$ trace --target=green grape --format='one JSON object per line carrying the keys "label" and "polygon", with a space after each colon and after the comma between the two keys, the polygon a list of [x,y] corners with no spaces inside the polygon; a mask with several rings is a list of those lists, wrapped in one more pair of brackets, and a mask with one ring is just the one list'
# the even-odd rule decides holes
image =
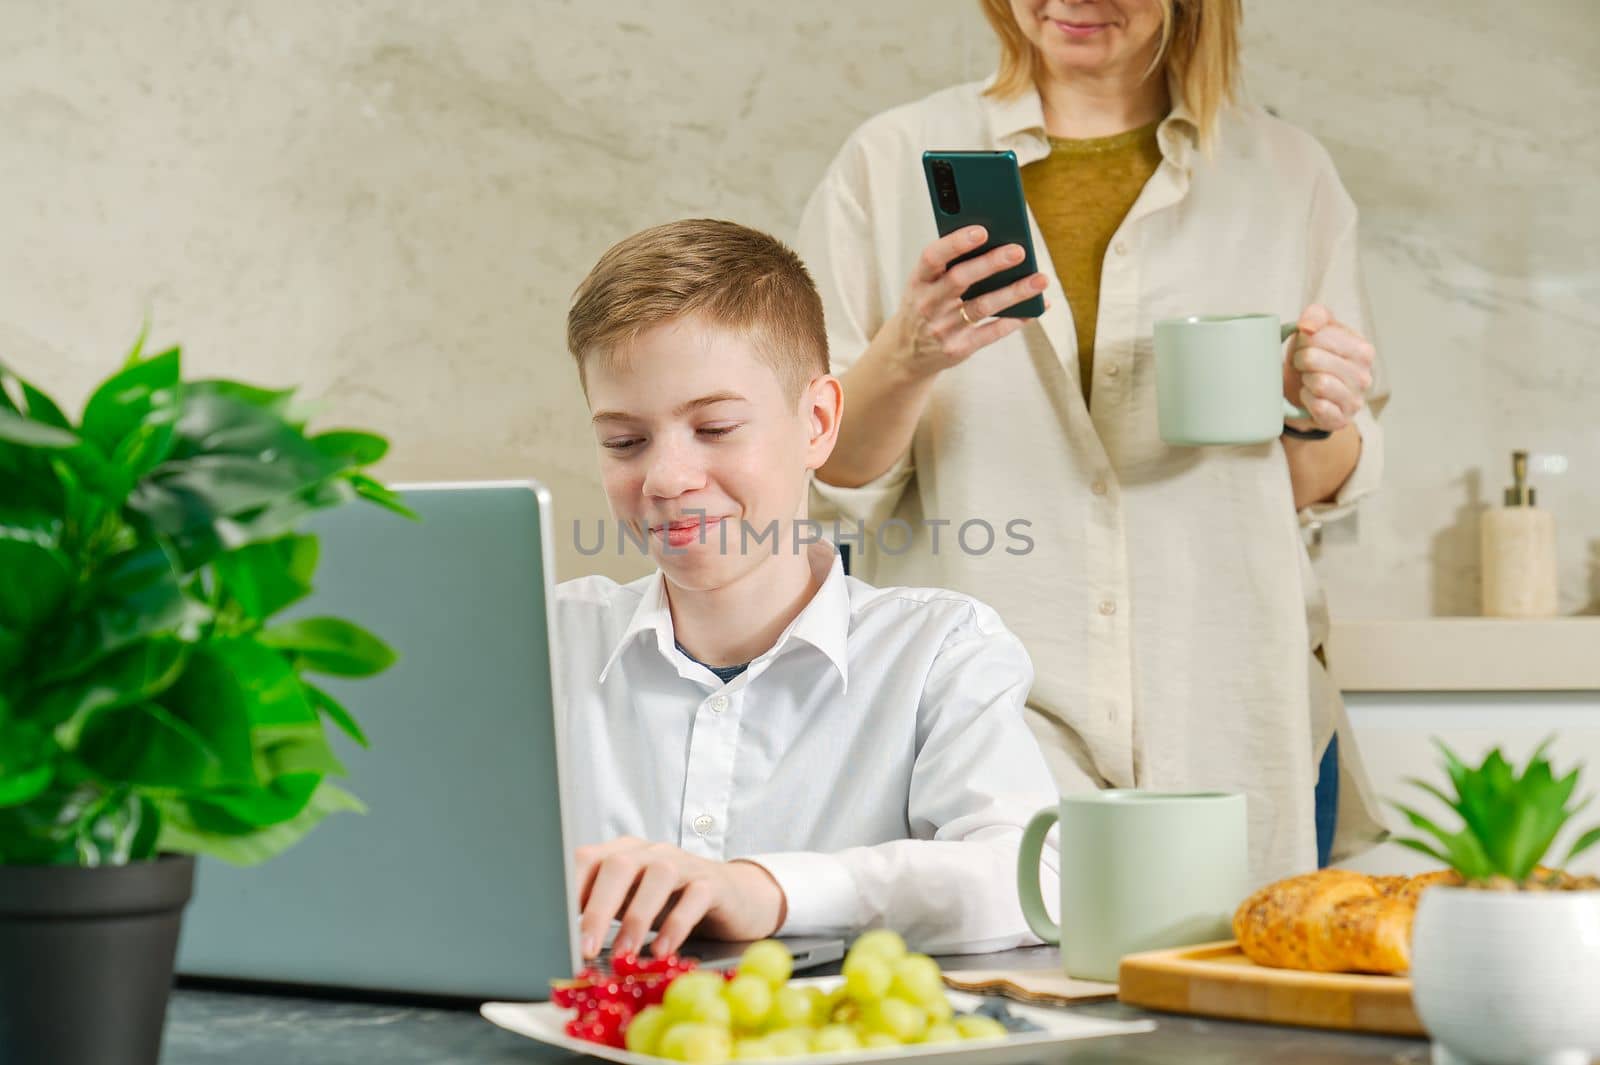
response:
{"label": "green grape", "polygon": [[842,970],[850,997],[861,1004],[872,1002],[882,998],[888,991],[892,978],[892,972],[888,963],[874,953],[852,954],[844,963]]}
{"label": "green grape", "polygon": [[776,1056],[767,1040],[759,1037],[736,1039],[733,1048],[733,1060],[763,1060],[770,1059]]}
{"label": "green grape", "polygon": [[923,1010],[916,1006],[898,999],[886,998],[866,1006],[863,1011],[862,1021],[869,1031],[882,1032],[893,1036],[898,1043],[912,1043],[921,1036],[927,1024],[927,1017]]}
{"label": "green grape", "polygon": [[657,1052],[659,1056],[696,1065],[720,1065],[730,1060],[732,1052],[732,1038],[728,1030],[714,1025],[695,1023],[680,1023],[669,1026],[661,1036]]}
{"label": "green grape", "polygon": [[924,1011],[931,1025],[950,1021],[953,1014],[953,1009],[949,1002],[948,998],[941,994],[936,1000],[922,1005]]}
{"label": "green grape", "polygon": [[697,998],[689,1005],[687,1015],[682,1018],[687,1021],[714,1025],[730,1029],[733,1025],[732,1009],[727,1001],[719,995]]}
{"label": "green grape", "polygon": [[765,1037],[773,1057],[779,1058],[804,1056],[810,1052],[814,1031],[810,1026],[800,1026],[771,1032]]}
{"label": "green grape", "polygon": [[812,1039],[811,1050],[818,1054],[849,1052],[860,1049],[862,1044],[853,1028],[842,1024],[830,1024],[816,1031]]}
{"label": "green grape", "polygon": [[694,1003],[706,999],[720,1001],[720,993],[725,981],[718,973],[697,971],[681,974],[668,987],[663,1000],[663,1005],[670,1016],[677,1020],[691,1020]]}
{"label": "green grape", "polygon": [[923,954],[909,954],[893,964],[890,994],[911,1003],[925,1006],[944,997],[944,984],[940,969],[933,959]]}
{"label": "green grape", "polygon": [[[790,986],[783,986],[772,997],[771,1007],[765,1018],[765,1023],[769,1030],[775,1030],[810,1025],[813,1015],[813,998],[804,990]],[[734,983],[745,978],[740,976]]]}
{"label": "green grape", "polygon": [[979,1015],[963,1015],[956,1018],[954,1024],[961,1037],[968,1040],[979,1039],[1004,1039],[1007,1034],[1005,1027],[992,1018]]}
{"label": "green grape", "polygon": [[817,987],[808,988],[808,997],[812,998],[813,1012],[813,1024],[820,1027],[831,1022],[836,1008],[848,1000],[848,988],[841,982],[831,992],[823,992]]}
{"label": "green grape", "polygon": [[656,1054],[660,1038],[670,1021],[667,1011],[662,1006],[651,1006],[638,1013],[628,1024],[624,1032],[626,1048],[632,1052],[650,1055]]}
{"label": "green grape", "polygon": [[901,1044],[894,1036],[883,1032],[869,1032],[861,1037],[863,1047],[867,1049],[879,1049],[898,1048]]}
{"label": "green grape", "polygon": [[[764,1022],[773,1006],[773,992],[771,986],[761,976],[740,974],[722,988],[722,996],[730,1011],[732,1023],[744,1028],[756,1028]],[[810,1003],[805,1003],[808,1016]]]}
{"label": "green grape", "polygon": [[738,965],[739,975],[752,975],[760,977],[774,987],[782,986],[787,982],[793,972],[793,958],[786,946],[775,940],[764,940],[753,944],[745,950]]}
{"label": "green grape", "polygon": [[922,1038],[921,1043],[928,1044],[946,1043],[960,1041],[962,1037],[958,1029],[952,1024],[945,1022],[939,1022],[929,1026]]}
{"label": "green grape", "polygon": [[899,934],[889,929],[875,929],[865,933],[856,939],[849,950],[852,955],[857,953],[877,955],[891,965],[907,954],[907,945]]}

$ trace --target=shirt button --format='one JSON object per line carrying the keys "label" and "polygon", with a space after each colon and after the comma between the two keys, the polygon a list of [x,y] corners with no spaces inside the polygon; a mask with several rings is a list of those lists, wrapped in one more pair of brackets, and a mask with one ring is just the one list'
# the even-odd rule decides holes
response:
{"label": "shirt button", "polygon": [[1119,375],[1120,369],[1117,365],[1113,364],[1106,367],[1106,374],[1111,377],[1115,377]]}
{"label": "shirt button", "polygon": [[710,702],[710,709],[715,713],[719,714],[725,711],[729,705],[729,700],[727,696],[718,694]]}
{"label": "shirt button", "polygon": [[713,817],[707,814],[703,814],[696,817],[693,822],[693,828],[697,835],[704,836],[715,826],[715,821]]}
{"label": "shirt button", "polygon": [[1125,255],[1127,251],[1127,247],[1124,241],[1117,241],[1114,245],[1114,253],[1120,256]]}
{"label": "shirt button", "polygon": [[1097,496],[1104,496],[1107,491],[1107,484],[1102,480],[1095,480],[1091,486],[1092,493]]}
{"label": "shirt button", "polygon": [[1100,602],[1098,608],[1100,614],[1107,616],[1115,614],[1117,607],[1114,601],[1107,599]]}

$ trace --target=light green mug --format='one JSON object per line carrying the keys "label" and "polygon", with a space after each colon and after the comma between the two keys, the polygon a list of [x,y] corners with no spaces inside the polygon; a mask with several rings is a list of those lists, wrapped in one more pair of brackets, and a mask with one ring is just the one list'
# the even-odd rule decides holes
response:
{"label": "light green mug", "polygon": [[[1019,898],[1030,928],[1045,942],[1059,945],[1064,970],[1071,976],[1114,983],[1123,955],[1231,938],[1231,916],[1247,894],[1248,866],[1246,799],[1238,793],[1167,793],[1132,790],[1109,790],[1061,797],[1058,808],[1046,808],[1034,816],[1024,832],[1018,858]],[[1060,926],[1050,920],[1041,895],[1039,868],[1044,837],[1060,821]]]}
{"label": "light green mug", "polygon": [[1284,342],[1298,330],[1294,323],[1281,324],[1274,315],[1249,314],[1228,316],[1191,316],[1159,320],[1155,325],[1154,340],[1160,437],[1171,445],[1235,445],[1267,442],[1281,435],[1284,418],[1309,418],[1308,413],[1283,398]]}

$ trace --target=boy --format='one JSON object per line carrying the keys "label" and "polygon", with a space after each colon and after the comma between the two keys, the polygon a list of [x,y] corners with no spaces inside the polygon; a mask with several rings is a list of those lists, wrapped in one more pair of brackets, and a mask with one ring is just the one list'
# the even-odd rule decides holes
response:
{"label": "boy", "polygon": [[596,576],[561,584],[557,604],[573,824],[578,840],[582,952],[594,957],[613,918],[621,919],[614,949],[636,950],[658,924],[657,953],[673,952],[692,932],[729,941],[892,927],[921,949],[948,952],[1004,949],[1028,936],[1014,888],[1017,843],[1028,816],[1056,800],[1052,780],[1022,714],[1033,670],[1021,644],[987,607],[963,595],[931,589],[878,589],[844,575],[834,547],[804,534],[808,478],[829,457],[844,405],[840,383],[829,372],[821,302],[801,261],[777,240],[733,223],[690,219],[645,230],[609,249],[580,286],[568,316],[568,341],[591,409],[605,491],[620,534],[647,545],[659,571],[625,586]]}

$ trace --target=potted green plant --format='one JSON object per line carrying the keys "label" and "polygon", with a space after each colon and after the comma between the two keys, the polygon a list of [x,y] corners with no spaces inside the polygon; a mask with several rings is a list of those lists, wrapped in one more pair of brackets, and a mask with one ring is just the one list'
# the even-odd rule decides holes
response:
{"label": "potted green plant", "polygon": [[[1429,836],[1398,841],[1452,867],[1466,883],[1463,887],[1434,887],[1422,894],[1413,928],[1411,979],[1416,1010],[1434,1042],[1434,1065],[1587,1065],[1600,1047],[1600,881],[1540,865],[1564,830],[1589,800],[1574,801],[1580,770],[1558,777],[1539,746],[1520,773],[1496,747],[1479,766],[1470,767],[1439,743],[1453,795],[1420,780],[1410,781],[1455,811],[1461,827],[1444,829],[1411,807],[1395,804],[1409,822]],[[1600,826],[1581,833],[1568,850],[1563,866],[1600,840]]]}
{"label": "potted green plant", "polygon": [[311,511],[360,499],[404,513],[398,498],[363,471],[387,450],[384,439],[364,432],[309,432],[290,394],[223,380],[182,381],[178,348],[145,358],[140,340],[120,371],[96,388],[74,424],[46,394],[0,364],[0,1060],[9,1064],[156,1065],[179,930],[198,853],[248,865],[284,850],[330,812],[361,809],[358,801],[330,780],[343,772],[324,730],[328,722],[365,744],[358,723],[310,678],[317,673],[359,677],[386,669],[394,656],[380,640],[345,619],[309,618],[283,623],[275,615],[311,592],[318,542],[296,528]]}

